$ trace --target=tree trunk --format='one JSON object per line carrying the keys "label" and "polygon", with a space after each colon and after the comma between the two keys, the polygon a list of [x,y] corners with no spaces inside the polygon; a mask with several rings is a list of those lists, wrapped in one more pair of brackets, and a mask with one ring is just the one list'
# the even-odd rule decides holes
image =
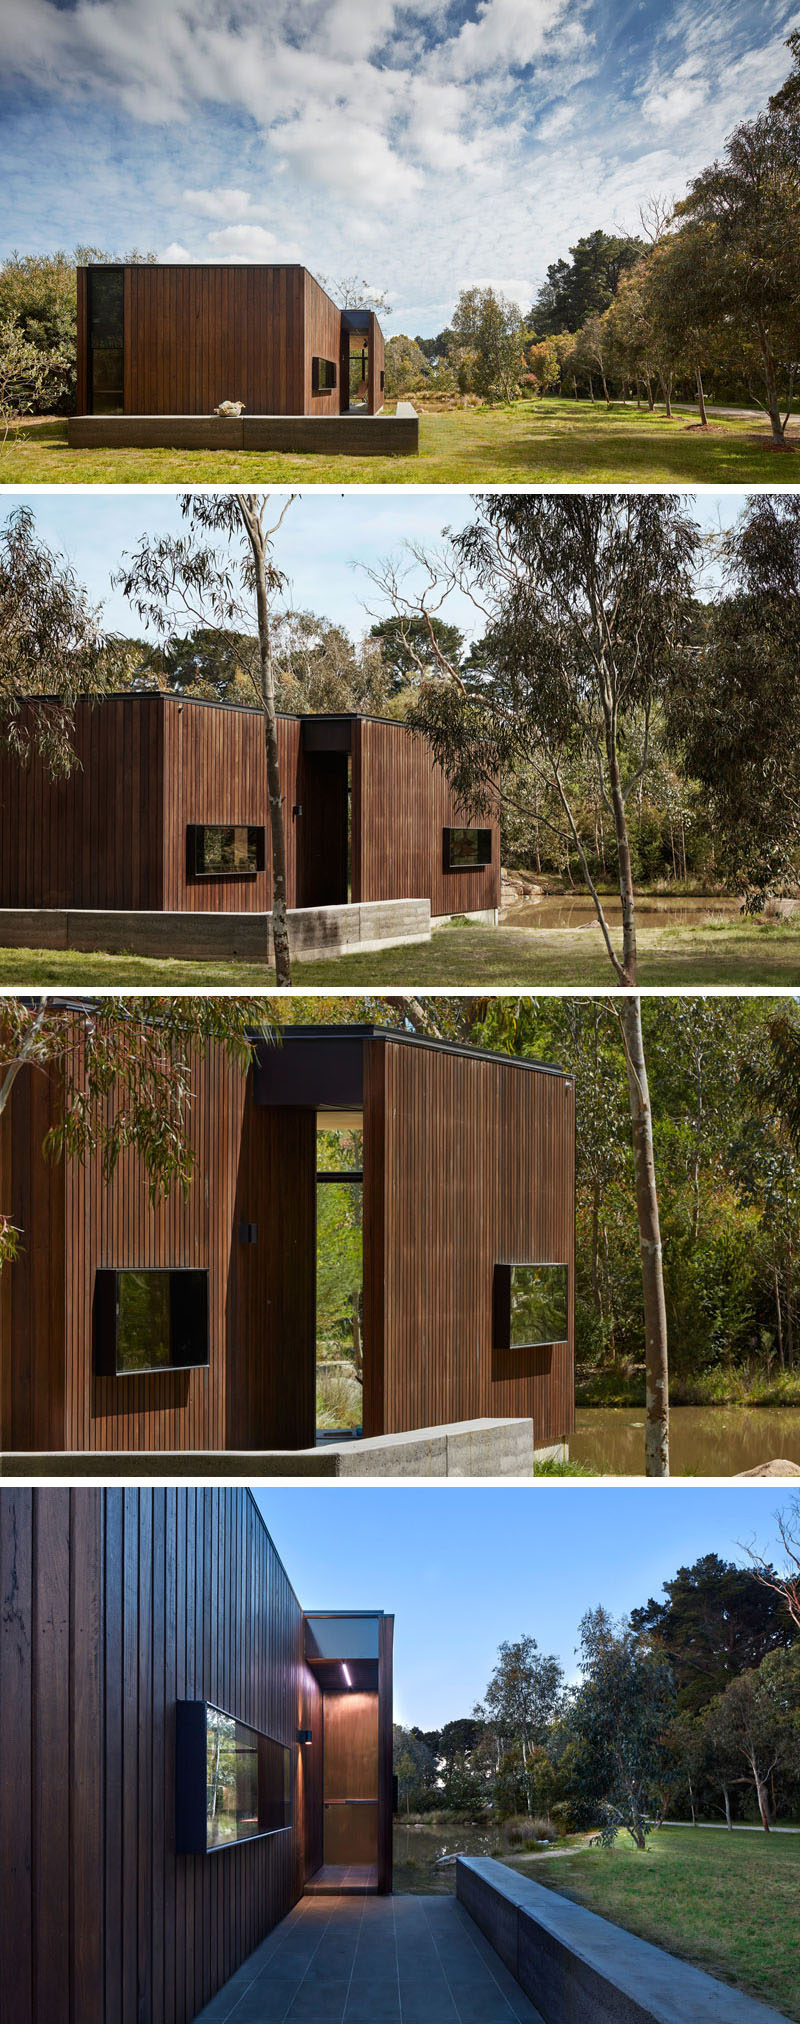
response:
{"label": "tree trunk", "polygon": [[291,985],[291,968],[287,916],[287,879],[283,797],[278,748],[274,669],[272,652],[266,567],[266,547],[256,496],[242,495],[239,502],[241,515],[250,542],[254,565],[259,641],[260,690],[262,698],[272,854],[273,899],[272,904],[272,932],[276,982],[280,988]]}
{"label": "tree trunk", "polygon": [[620,999],[618,1014],[624,1037],[630,1101],[635,1171],[635,1186],[641,1262],[645,1333],[646,1415],[645,1474],[651,1477],[669,1476],[669,1418],[668,1337],[658,1199],[655,1169],[652,1119],[643,1040],[640,999],[637,995]]}
{"label": "tree trunk", "polygon": [[732,1832],[732,1822],[729,1790],[727,1786],[723,1786],[723,1793],[726,1821],[728,1830]]}
{"label": "tree trunk", "polygon": [[703,383],[699,365],[696,369],[696,382],[698,407],[701,425],[704,429],[708,424]]}
{"label": "tree trunk", "polygon": [[768,1793],[766,1785],[757,1770],[753,1766],[758,1803],[764,1833],[770,1833],[769,1808]]}
{"label": "tree trunk", "polygon": [[672,374],[661,374],[662,391],[664,396],[665,412],[667,420],[672,418],[671,395]]}
{"label": "tree trunk", "polygon": [[773,1280],[776,1310],[778,1347],[779,1362],[781,1370],[785,1370],[785,1361],[780,1283],[777,1261],[773,1259]]}
{"label": "tree trunk", "polygon": [[654,413],[654,400],[652,388],[652,382],[649,374],[647,374],[645,382],[647,395],[648,407],[650,413]]}
{"label": "tree trunk", "polygon": [[604,372],[601,366],[601,378],[604,396],[607,407],[610,407],[610,398]]}
{"label": "tree trunk", "polygon": [[774,358],[766,331],[763,324],[759,324],[759,338],[767,396],[767,409],[771,426],[773,442],[781,447],[785,446],[785,429],[781,417]]}

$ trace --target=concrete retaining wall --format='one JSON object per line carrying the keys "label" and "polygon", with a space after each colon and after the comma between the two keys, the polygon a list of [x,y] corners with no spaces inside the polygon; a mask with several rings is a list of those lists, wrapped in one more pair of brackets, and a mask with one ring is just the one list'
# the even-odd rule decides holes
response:
{"label": "concrete retaining wall", "polygon": [[[0,947],[47,949],[133,954],[165,959],[270,962],[273,956],[270,917],[264,914],[61,909],[0,909]],[[291,954],[297,958],[312,958],[366,947],[375,950],[431,939],[430,901],[417,899],[291,910],[288,916]]]}
{"label": "concrete retaining wall", "polygon": [[215,449],[356,456],[418,455],[419,445],[419,416],[408,403],[400,403],[396,415],[288,416],[244,415],[235,419],[206,416],[93,415],[68,418],[68,445],[74,448],[118,448]]}
{"label": "concrete retaining wall", "polygon": [[127,1477],[255,1480],[261,1477],[430,1477],[532,1476],[533,1421],[484,1419],[369,1439],[332,1443],[315,1449],[270,1452],[236,1451],[153,1453],[8,1454],[0,1458],[0,1477],[106,1478]]}
{"label": "concrete retaining wall", "polygon": [[779,2024],[779,2012],[732,1988],[490,1858],[457,1858],[456,1895],[547,2024]]}

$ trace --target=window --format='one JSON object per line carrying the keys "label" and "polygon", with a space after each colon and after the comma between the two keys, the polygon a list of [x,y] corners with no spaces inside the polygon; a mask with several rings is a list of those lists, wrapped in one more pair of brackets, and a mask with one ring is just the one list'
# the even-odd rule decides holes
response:
{"label": "window", "polygon": [[363,1133],[359,1126],[347,1128],[320,1128],[317,1133],[316,1278],[317,1419],[320,1430],[360,1433],[363,1421],[362,1370],[363,1285]]}
{"label": "window", "polygon": [[265,828],[258,825],[196,825],[187,826],[187,856],[189,876],[196,878],[251,876],[265,869]]}
{"label": "window", "polygon": [[380,375],[380,390],[381,392],[385,391],[385,370],[381,370]]}
{"label": "window", "polygon": [[568,1340],[568,1267],[563,1263],[527,1264],[498,1264],[495,1268],[494,1304],[494,1346],[498,1349],[515,1349],[547,1346]]}
{"label": "window", "polygon": [[176,1838],[179,1853],[201,1853],[214,1851],[292,1827],[291,1750],[208,1702],[177,1702],[176,1765]]}
{"label": "window", "polygon": [[448,827],[444,831],[444,870],[460,870],[486,867],[492,863],[492,829]]}
{"label": "window", "polygon": [[335,362],[321,357],[312,357],[312,393],[316,395],[335,390],[337,383],[337,370]]}
{"label": "window", "polygon": [[124,274],[121,267],[89,267],[87,274],[89,405],[93,414],[124,412]]}
{"label": "window", "polygon": [[208,1270],[189,1268],[132,1269],[103,1269],[96,1272],[94,1304],[94,1362],[96,1375],[121,1377],[209,1365],[208,1299]]}

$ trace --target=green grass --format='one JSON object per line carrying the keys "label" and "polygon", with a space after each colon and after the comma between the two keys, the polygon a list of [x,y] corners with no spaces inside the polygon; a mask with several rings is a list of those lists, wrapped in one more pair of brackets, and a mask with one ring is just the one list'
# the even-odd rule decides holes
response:
{"label": "green grass", "polygon": [[[430,942],[293,964],[292,985],[308,990],[337,985],[364,988],[446,988],[460,985],[478,991],[506,984],[529,988],[612,987],[613,976],[598,933],[589,929],[526,932],[456,924],[435,930]],[[698,926],[648,928],[639,933],[641,986],[710,985],[796,987],[800,981],[800,922],[774,923],[738,919]],[[0,949],[0,983],[7,985],[191,986],[265,989],[273,979],[264,966],[233,961],[194,962],[56,951]]]}
{"label": "green grass", "polygon": [[797,456],[773,452],[764,422],[745,417],[715,422],[705,435],[683,413],[668,419],[616,403],[607,411],[602,404],[549,400],[421,414],[419,457],[360,458],[230,451],[68,450],[66,422],[45,418],[20,423],[0,456],[0,483],[231,483],[305,484],[318,482],[387,484],[516,482],[521,483],[763,483],[772,486],[800,482]]}
{"label": "green grass", "polygon": [[800,1941],[796,1916],[800,1887],[800,1837],[739,1832],[728,1833],[702,1828],[661,1829],[642,1855],[620,1837],[613,1849],[591,1848],[555,1858],[512,1859],[510,1866],[745,1992],[775,2006],[791,2018],[800,2021]]}

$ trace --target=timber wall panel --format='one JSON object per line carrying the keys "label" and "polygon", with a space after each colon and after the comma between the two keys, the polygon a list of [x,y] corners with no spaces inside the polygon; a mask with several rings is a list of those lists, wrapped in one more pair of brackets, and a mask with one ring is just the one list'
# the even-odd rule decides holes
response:
{"label": "timber wall panel", "polygon": [[[36,754],[25,767],[8,751],[0,752],[0,892],[3,905],[14,907],[160,908],[163,904],[163,717],[158,697],[119,697],[92,708],[87,701],[77,704],[73,743],[77,760],[68,779],[53,782]],[[25,705],[29,720],[41,705]]]}
{"label": "timber wall panel", "polygon": [[[168,910],[240,912],[267,912],[272,900],[271,845],[263,721],[259,713],[232,708],[204,707],[171,699],[164,702],[165,777],[166,781],[164,907]],[[199,823],[261,823],[265,831],[265,870],[252,876],[192,879],[187,876],[187,825]],[[284,821],[287,855],[287,904],[297,906],[297,825],[292,818],[292,807],[303,797],[303,769],[299,719],[281,716],[278,721],[278,746],[284,794]]]}
{"label": "timber wall panel", "polygon": [[58,1094],[53,1075],[26,1066],[18,1074],[0,1124],[0,1158],[3,1176],[3,1206],[21,1235],[20,1256],[0,1274],[0,1448],[59,1450],[64,1448],[66,1423],[64,1338],[66,1325],[64,1263],[65,1225],[65,1167],[41,1158],[42,1141],[60,1116]]}
{"label": "timber wall panel", "polygon": [[372,1039],[365,1042],[369,1064],[365,1086],[365,1358],[364,1433],[373,1435],[486,1416],[532,1416],[537,1445],[565,1437],[573,1428],[574,1299],[570,1303],[568,1344],[500,1357],[493,1353],[493,1267],[500,1261],[566,1262],[574,1284],[574,1086],[570,1079],[505,1064]]}
{"label": "timber wall panel", "polygon": [[[0,2024],[187,2024],[301,1894],[314,1841],[309,1811],[321,1812],[321,1695],[303,1657],[302,1612],[252,1500],[244,1489],[68,1490],[29,1491],[6,1488],[0,1494],[0,1559],[6,1606],[0,1626],[0,1855],[5,1929],[13,1936],[0,1977]],[[291,1748],[293,1763],[292,1830],[208,1856],[176,1857],[174,1831],[175,1699],[209,1699]],[[314,1744],[298,1750],[297,1727],[312,1727]]]}
{"label": "timber wall panel", "polygon": [[[459,805],[443,770],[435,763],[426,740],[401,725],[365,718],[359,722],[354,758],[353,828],[353,899],[367,900],[430,896],[432,915],[478,911],[499,906],[500,894],[499,825],[485,815],[479,825],[493,828],[492,866],[468,872],[443,871],[443,827],[473,824],[474,819],[459,811]],[[358,849],[355,844],[356,821],[358,825]]]}
{"label": "timber wall panel", "polygon": [[[342,392],[340,384],[341,311],[308,272],[301,270],[303,281],[304,376],[297,412],[312,415],[339,415]],[[326,358],[336,364],[337,386],[328,393],[312,394],[312,361],[314,356]]]}
{"label": "timber wall panel", "polygon": [[[222,400],[242,400],[248,413],[290,414],[317,411],[317,404],[304,406],[306,286],[315,287],[302,267],[158,265],[142,263],[125,268],[125,413],[147,415],[210,414]],[[85,298],[85,270],[79,270],[79,305]]]}
{"label": "timber wall panel", "polygon": [[227,1358],[228,1377],[226,1417],[230,1447],[264,1449],[314,1446],[316,1427],[316,1113],[307,1109],[258,1107],[248,1104],[236,1182],[234,1232],[242,1221],[256,1224],[257,1242],[242,1245],[234,1234],[234,1271],[231,1278]]}

